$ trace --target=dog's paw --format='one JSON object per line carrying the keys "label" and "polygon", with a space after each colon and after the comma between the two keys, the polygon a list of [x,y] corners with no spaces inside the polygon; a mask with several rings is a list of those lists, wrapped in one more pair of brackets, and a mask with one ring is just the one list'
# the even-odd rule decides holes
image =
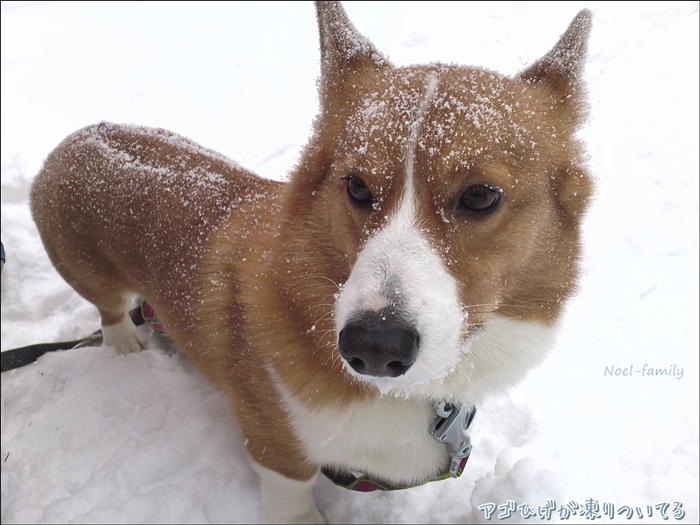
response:
{"label": "dog's paw", "polygon": [[124,355],[135,352],[141,351],[146,345],[146,337],[137,328],[133,323],[130,318],[126,317],[123,320],[116,324],[102,327],[103,339],[103,345],[114,347],[118,353]]}
{"label": "dog's paw", "polygon": [[264,522],[270,524],[275,523],[298,524],[326,524],[325,520],[317,508],[312,495],[312,488],[316,481],[318,473],[305,482],[288,478],[257,463],[253,463],[253,467],[260,474],[262,517]]}
{"label": "dog's paw", "polygon": [[319,524],[323,525],[327,523],[327,522],[318,509],[314,506],[311,512],[304,516],[304,523]]}
{"label": "dog's paw", "polygon": [[310,524],[315,524],[324,525],[328,523],[323,517],[315,505],[313,507],[302,513],[290,513],[284,510],[276,509],[263,509],[263,515],[264,523],[269,524],[279,524],[281,523],[293,525]]}
{"label": "dog's paw", "polygon": [[319,510],[315,506],[307,512],[301,515],[290,517],[287,522],[291,524],[327,524],[326,520],[322,516]]}

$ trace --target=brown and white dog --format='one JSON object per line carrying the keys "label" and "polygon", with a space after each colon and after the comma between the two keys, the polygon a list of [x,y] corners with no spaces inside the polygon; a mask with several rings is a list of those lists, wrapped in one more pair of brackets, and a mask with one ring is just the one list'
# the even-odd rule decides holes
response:
{"label": "brown and white dog", "polygon": [[396,68],[355,30],[338,2],[316,2],[321,51],[320,108],[311,139],[287,184],[261,179],[224,157],[168,131],[103,123],[83,129],[68,137],[49,155],[31,190],[31,208],[45,247],[59,274],[100,311],[105,343],[124,353],[143,349],[145,340],[126,314],[133,293],[147,299],[176,344],[229,399],[261,479],[264,520],[274,522],[322,522],[310,492],[320,468],[360,471],[398,485],[421,483],[444,472],[451,459],[446,448],[429,434],[436,403],[471,404],[516,382],[543,359],[553,340],[566,299],[574,292],[579,275],[580,227],[592,188],[576,133],[586,115],[586,96],[581,79],[591,15],[584,9],[549,53],[513,78],[480,68],[436,64]]}

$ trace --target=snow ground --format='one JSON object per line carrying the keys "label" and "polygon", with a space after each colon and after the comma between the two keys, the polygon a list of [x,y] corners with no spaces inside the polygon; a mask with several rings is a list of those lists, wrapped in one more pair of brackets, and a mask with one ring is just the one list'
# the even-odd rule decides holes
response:
{"label": "snow ground", "polygon": [[[472,457],[464,477],[392,494],[358,494],[339,489],[323,478],[314,489],[319,506],[331,522],[484,523],[480,504],[528,504],[535,510],[552,498],[558,508],[570,502],[598,501],[602,522],[653,523],[662,519],[657,504],[668,503],[668,521],[674,521],[674,501],[682,504],[685,522],[698,523],[698,291],[698,76],[698,2],[575,2],[516,2],[347,2],[346,7],[356,26],[399,65],[437,60],[485,66],[511,75],[546,52],[582,6],[595,13],[587,72],[592,106],[591,121],[584,133],[598,184],[597,199],[586,224],[587,256],[581,294],[571,303],[558,346],[547,362],[510,394],[479,407]],[[105,120],[168,128],[229,156],[262,175],[282,180],[307,139],[316,109],[317,41],[312,3],[204,2],[2,2],[1,89],[2,238],[8,257],[2,276],[2,350],[33,343],[78,338],[99,327],[97,312],[60,279],[46,257],[27,207],[28,189],[44,158],[66,135],[87,124]],[[111,348],[89,348],[44,356],[37,364],[2,375],[2,523],[258,522],[258,482],[223,398],[180,356],[152,337],[152,350],[120,358]],[[605,369],[646,366],[683,371],[682,377],[608,376]],[[614,521],[603,513],[605,503],[615,505]],[[590,522],[578,514],[562,522]],[[623,506],[634,512],[628,522]],[[511,521],[523,520],[517,509]]]}

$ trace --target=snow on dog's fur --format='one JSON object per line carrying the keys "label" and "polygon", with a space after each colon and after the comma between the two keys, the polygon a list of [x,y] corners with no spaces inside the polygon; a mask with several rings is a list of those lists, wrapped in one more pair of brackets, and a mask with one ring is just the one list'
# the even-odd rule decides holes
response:
{"label": "snow on dog's fur", "polygon": [[316,3],[321,45],[320,111],[312,137],[287,185],[263,180],[220,155],[167,131],[103,123],[75,132],[49,155],[31,190],[32,211],[48,253],[61,275],[100,310],[106,343],[125,353],[142,348],[145,341],[124,313],[131,293],[147,298],[177,345],[229,398],[261,480],[263,516],[268,522],[322,521],[310,493],[320,467],[359,470],[397,484],[419,483],[445,471],[450,460],[446,449],[428,434],[435,401],[473,403],[520,380],[550,348],[565,301],[575,291],[578,275],[580,224],[592,189],[575,133],[585,118],[585,91],[581,79],[591,13],[582,10],[550,53],[513,78],[480,68],[438,64],[397,68],[351,25],[338,1]]}

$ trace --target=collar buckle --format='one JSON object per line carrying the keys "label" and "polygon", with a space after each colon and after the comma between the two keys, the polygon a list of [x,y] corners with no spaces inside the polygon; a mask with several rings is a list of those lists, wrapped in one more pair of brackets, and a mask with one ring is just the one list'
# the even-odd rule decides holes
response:
{"label": "collar buckle", "polygon": [[443,400],[437,403],[434,408],[436,417],[429,434],[438,442],[446,445],[451,458],[450,471],[450,477],[459,477],[458,470],[463,459],[469,456],[472,448],[470,436],[466,433],[476,413],[476,407],[472,405],[454,405]]}

